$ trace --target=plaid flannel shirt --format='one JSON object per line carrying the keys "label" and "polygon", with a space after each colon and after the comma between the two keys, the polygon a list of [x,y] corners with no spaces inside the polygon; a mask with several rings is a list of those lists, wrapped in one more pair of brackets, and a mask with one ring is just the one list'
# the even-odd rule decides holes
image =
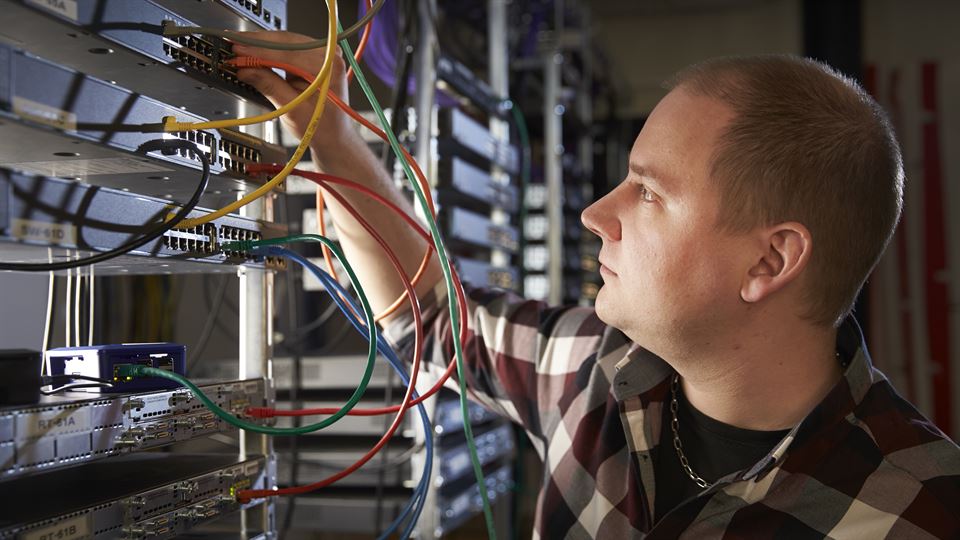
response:
{"label": "plaid flannel shirt", "polygon": [[[552,307],[505,292],[469,287],[469,338],[464,347],[470,397],[524,427],[545,465],[542,489],[538,499],[533,537],[546,539],[709,538],[960,538],[960,448],[897,394],[883,374],[873,367],[856,325],[849,321],[842,327],[837,344],[852,343],[845,356],[851,360],[842,379],[813,411],[753,467],[726,476],[654,523],[656,496],[654,469],[660,452],[674,452],[671,445],[660,446],[663,406],[668,406],[673,368],[600,320],[591,307]],[[424,353],[432,373],[452,358],[452,343],[444,290],[441,284],[422,301],[428,333]],[[412,318],[407,313],[391,323],[385,333],[408,356],[412,345]]]}

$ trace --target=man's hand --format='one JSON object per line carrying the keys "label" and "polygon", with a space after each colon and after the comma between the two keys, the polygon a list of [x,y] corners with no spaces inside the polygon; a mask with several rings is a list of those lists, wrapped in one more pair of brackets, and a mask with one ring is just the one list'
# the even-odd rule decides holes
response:
{"label": "man's hand", "polygon": [[[238,71],[238,78],[255,88],[278,107],[288,103],[310,85],[301,79],[291,75],[286,81],[270,69],[243,68]],[[265,60],[282,62],[296,66],[315,76],[322,70],[325,53],[324,48],[301,51],[287,51],[255,47],[236,43],[233,48],[237,56],[251,56]],[[321,156],[343,140],[355,136],[350,119],[329,101],[325,108],[311,146]],[[299,137],[303,136],[316,104],[316,97],[311,97],[282,117],[283,123]],[[349,104],[344,62],[339,48],[335,54],[329,90]],[[257,31],[244,34],[260,39],[289,43],[308,41],[309,37],[294,33],[278,31]]]}

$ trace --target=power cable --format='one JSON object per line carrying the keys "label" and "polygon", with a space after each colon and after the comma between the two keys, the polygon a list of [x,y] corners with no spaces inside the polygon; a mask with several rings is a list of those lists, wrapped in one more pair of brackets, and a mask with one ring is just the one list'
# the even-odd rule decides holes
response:
{"label": "power cable", "polygon": [[[208,185],[210,174],[210,162],[194,143],[179,139],[159,139],[146,142],[136,149],[140,152],[160,151],[167,155],[175,154],[177,149],[186,149],[202,162],[202,176],[194,193],[188,202],[167,221],[143,234],[140,238],[128,242],[114,249],[83,258],[59,262],[37,263],[10,263],[0,262],[0,270],[7,270],[33,272],[52,272],[72,269],[107,261],[129,253],[159,238],[185,220],[188,214],[195,209]],[[71,277],[68,273],[68,301],[69,303]],[[68,306],[68,322],[70,317]],[[68,336],[70,331],[68,326]]]}

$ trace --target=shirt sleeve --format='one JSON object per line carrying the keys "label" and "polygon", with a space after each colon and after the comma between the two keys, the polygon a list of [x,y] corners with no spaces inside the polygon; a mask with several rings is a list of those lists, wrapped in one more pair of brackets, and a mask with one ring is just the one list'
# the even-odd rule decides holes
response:
{"label": "shirt sleeve", "polygon": [[[511,291],[465,286],[468,309],[468,332],[463,347],[468,394],[471,399],[523,426],[532,437],[544,439],[545,425],[559,416],[558,404],[585,362],[595,357],[604,332],[609,328],[598,319],[594,309],[574,306],[550,307],[544,302],[523,299]],[[442,282],[421,300],[425,338],[423,363],[430,373],[440,375],[454,356],[452,333],[445,286]],[[390,322],[384,330],[385,337],[392,342],[401,358],[411,359],[414,339],[412,315],[409,311]],[[456,372],[447,385],[457,389]]]}

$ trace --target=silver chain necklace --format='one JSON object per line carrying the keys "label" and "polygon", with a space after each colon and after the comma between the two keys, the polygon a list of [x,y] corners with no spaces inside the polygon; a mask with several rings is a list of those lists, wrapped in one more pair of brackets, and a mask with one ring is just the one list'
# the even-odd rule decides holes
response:
{"label": "silver chain necklace", "polygon": [[[680,463],[682,467],[690,479],[696,483],[701,488],[707,488],[710,484],[692,470],[688,460],[682,449],[682,443],[679,436],[678,401],[679,374],[675,374],[671,384],[671,399],[670,408],[672,416],[671,427],[673,435],[673,445],[676,450]],[[842,369],[846,368],[849,362],[844,359],[839,352],[835,352],[835,356]]]}
{"label": "silver chain necklace", "polygon": [[673,445],[676,450],[680,463],[682,467],[690,479],[694,481],[700,488],[707,488],[710,484],[692,470],[688,460],[682,449],[682,443],[679,436],[678,401],[677,397],[679,382],[679,374],[675,374],[671,386],[672,400],[671,398],[670,408],[672,416],[671,426],[673,435]]}

